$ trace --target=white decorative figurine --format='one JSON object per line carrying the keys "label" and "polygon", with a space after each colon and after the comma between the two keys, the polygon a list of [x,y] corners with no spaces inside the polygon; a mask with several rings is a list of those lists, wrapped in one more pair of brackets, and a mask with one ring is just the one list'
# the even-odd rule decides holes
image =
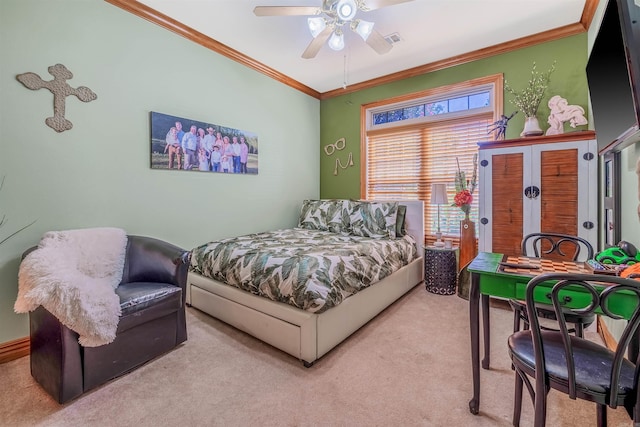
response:
{"label": "white decorative figurine", "polygon": [[572,128],[582,125],[586,125],[588,123],[584,115],[585,111],[581,106],[575,105],[568,105],[567,100],[558,95],[555,95],[549,100],[548,105],[551,111],[548,120],[550,127],[546,132],[546,135],[555,135],[564,133],[564,123],[569,121]]}

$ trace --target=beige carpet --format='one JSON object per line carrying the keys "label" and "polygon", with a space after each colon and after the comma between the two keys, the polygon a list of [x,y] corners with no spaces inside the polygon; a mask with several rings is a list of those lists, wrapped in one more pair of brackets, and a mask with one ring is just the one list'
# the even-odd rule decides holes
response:
{"label": "beige carpet", "polygon": [[[498,308],[492,308],[492,370],[481,370],[481,413],[476,416],[469,414],[468,402],[472,394],[468,324],[468,302],[456,296],[441,296],[427,293],[421,285],[408,294],[308,369],[295,359],[194,309],[188,309],[189,340],[179,348],[135,371],[95,390],[64,406],[58,405],[30,378],[28,356],[0,366],[0,425],[5,426],[509,426],[512,412],[513,377],[506,349],[506,341],[511,325],[511,313]],[[595,425],[595,407],[591,403],[571,400],[561,394],[551,391],[547,426],[578,426]],[[631,421],[623,410],[609,411],[609,426],[632,426]],[[526,399],[523,409],[522,426],[532,425],[532,404]]]}

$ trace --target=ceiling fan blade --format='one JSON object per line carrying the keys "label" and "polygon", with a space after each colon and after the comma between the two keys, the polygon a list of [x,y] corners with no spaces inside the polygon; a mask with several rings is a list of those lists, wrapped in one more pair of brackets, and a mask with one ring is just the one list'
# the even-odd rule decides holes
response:
{"label": "ceiling fan blade", "polygon": [[310,59],[315,57],[323,45],[327,40],[330,36],[333,31],[333,26],[327,26],[322,32],[315,37],[307,47],[303,53],[302,58],[306,59]]}
{"label": "ceiling fan blade", "polygon": [[373,29],[371,33],[367,38],[366,43],[371,47],[379,54],[384,54],[388,52],[392,49],[392,44],[387,41],[379,32]]}
{"label": "ceiling fan blade", "polygon": [[368,11],[378,9],[383,7],[390,6],[402,3],[413,1],[414,0],[366,0],[365,5],[362,10]]}
{"label": "ceiling fan blade", "polygon": [[254,14],[257,16],[266,16],[309,15],[317,15],[321,13],[322,9],[318,7],[304,6],[256,6],[254,9]]}

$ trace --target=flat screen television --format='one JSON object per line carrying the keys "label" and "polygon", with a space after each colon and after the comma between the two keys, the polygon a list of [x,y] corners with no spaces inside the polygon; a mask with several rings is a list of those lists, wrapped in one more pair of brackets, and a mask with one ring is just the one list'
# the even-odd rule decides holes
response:
{"label": "flat screen television", "polygon": [[631,144],[640,137],[638,130],[640,113],[640,7],[633,0],[609,0],[603,19],[587,63],[586,72],[590,93],[594,124],[599,148],[620,144],[626,141]]}

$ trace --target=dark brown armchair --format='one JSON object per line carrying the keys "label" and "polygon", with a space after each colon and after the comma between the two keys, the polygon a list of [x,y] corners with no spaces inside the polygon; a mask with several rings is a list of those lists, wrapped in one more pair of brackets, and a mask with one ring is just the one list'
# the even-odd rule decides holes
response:
{"label": "dark brown armchair", "polygon": [[154,238],[139,236],[128,236],[126,255],[122,280],[116,291],[119,297],[122,314],[119,321],[115,340],[108,344],[96,347],[83,347],[78,342],[78,334],[61,324],[55,316],[41,306],[30,313],[30,360],[32,377],[59,403],[68,402],[89,390],[130,371],[176,347],[187,339],[185,312],[185,290],[189,259],[189,252],[171,244]]}

